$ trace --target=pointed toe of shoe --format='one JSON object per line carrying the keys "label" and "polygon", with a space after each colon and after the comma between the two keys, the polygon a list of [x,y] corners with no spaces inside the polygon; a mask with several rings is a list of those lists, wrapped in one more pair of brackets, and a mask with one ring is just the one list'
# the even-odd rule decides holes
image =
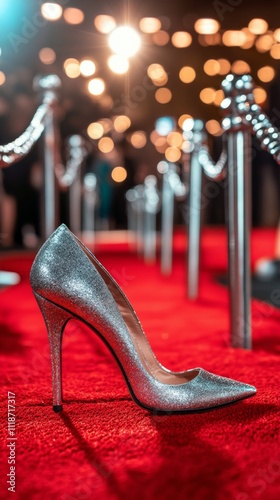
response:
{"label": "pointed toe of shoe", "polygon": [[218,403],[221,405],[226,404],[247,398],[252,396],[256,394],[256,389],[254,386],[241,382],[225,377],[221,377],[214,374],[213,382],[216,386]]}
{"label": "pointed toe of shoe", "polygon": [[248,384],[242,383],[240,381],[241,387],[241,391],[243,395],[244,393],[244,397],[249,397],[255,395],[257,391],[256,387],[253,386]]}
{"label": "pointed toe of shoe", "polygon": [[254,386],[228,378],[213,374],[201,368],[199,375],[195,380],[201,397],[201,401],[205,408],[209,408],[221,406],[229,404],[255,395],[257,390]]}

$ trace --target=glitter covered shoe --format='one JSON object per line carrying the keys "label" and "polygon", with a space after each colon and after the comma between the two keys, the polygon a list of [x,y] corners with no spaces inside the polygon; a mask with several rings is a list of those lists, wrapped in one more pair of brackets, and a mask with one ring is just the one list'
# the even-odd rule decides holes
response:
{"label": "glitter covered shoe", "polygon": [[201,368],[192,369],[182,372],[174,372],[167,369],[158,362],[144,333],[135,312],[127,298],[117,283],[91,252],[62,224],[41,247],[33,263],[30,276],[33,291],[46,323],[49,337],[52,369],[53,401],[54,412],[62,410],[61,387],[61,351],[63,331],[67,323],[72,319],[80,320],[89,326],[104,342],[117,360],[125,379],[133,400],[142,407],[151,411],[174,412],[186,412],[213,409],[254,395],[257,391],[253,386],[210,373]]}

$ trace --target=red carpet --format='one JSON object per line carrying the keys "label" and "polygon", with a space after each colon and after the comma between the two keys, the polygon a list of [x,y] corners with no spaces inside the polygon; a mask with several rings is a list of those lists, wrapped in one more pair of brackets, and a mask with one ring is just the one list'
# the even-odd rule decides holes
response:
{"label": "red carpet", "polygon": [[[227,290],[213,279],[215,275],[226,271],[226,241],[224,231],[206,229],[203,236],[201,287],[200,299],[192,303],[186,299],[182,235],[177,237],[173,277],[161,277],[158,264],[149,266],[123,248],[99,250],[97,256],[115,277],[131,300],[136,310],[159,360],[169,368],[179,370],[200,366],[210,371],[256,385],[258,392],[255,397],[221,409],[203,413],[184,415],[156,415],[143,410],[132,401],[115,361],[96,337],[80,323],[70,322],[64,336],[64,413],[55,415],[51,408],[51,380],[48,343],[44,324],[29,285],[28,275],[32,257],[26,255],[2,258],[0,268],[19,272],[22,278],[21,284],[0,291],[1,373],[1,428],[4,442],[1,461],[1,498],[74,500],[99,499],[245,500],[258,499],[275,500],[280,498],[280,434],[279,430],[280,388],[280,311],[253,299],[253,348],[251,352],[230,347],[228,339],[228,306]],[[9,493],[7,481],[8,466],[7,390],[16,394],[16,494]],[[254,232],[252,246],[253,262],[260,257],[273,254],[274,230]]]}

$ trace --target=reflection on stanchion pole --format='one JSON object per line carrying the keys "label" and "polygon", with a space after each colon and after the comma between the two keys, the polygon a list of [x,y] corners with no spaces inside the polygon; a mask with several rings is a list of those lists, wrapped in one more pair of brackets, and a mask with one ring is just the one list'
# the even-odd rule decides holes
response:
{"label": "reflection on stanchion pole", "polygon": [[177,165],[166,161],[160,161],[157,167],[158,172],[163,175],[162,182],[162,195],[161,199],[162,213],[161,242],[161,272],[166,275],[170,274],[172,270],[173,246],[173,235],[174,213],[174,198],[183,199],[187,193],[186,187],[181,180],[177,172]]}
{"label": "reflection on stanchion pole", "polygon": [[144,261],[151,263],[155,261],[156,257],[157,232],[156,231],[156,215],[159,209],[159,204],[160,200],[157,188],[157,179],[155,175],[148,175],[144,181],[144,250]]}
{"label": "reflection on stanchion pole", "polygon": [[98,202],[98,198],[97,179],[95,174],[91,173],[87,173],[84,178],[83,183],[83,235],[92,246],[95,240],[95,210]]}
{"label": "reflection on stanchion pole", "polygon": [[57,143],[58,136],[56,119],[55,115],[58,98],[58,93],[61,87],[61,81],[57,75],[48,75],[46,76],[36,77],[34,81],[34,90],[43,95],[43,103],[48,103],[48,110],[45,117],[43,163],[44,163],[43,176],[43,195],[42,226],[42,237],[45,241],[53,232],[57,225],[58,210],[57,209],[57,187],[55,173],[55,166],[57,162],[57,153],[59,146]]}
{"label": "reflection on stanchion pole", "polygon": [[67,150],[72,163],[72,170],[68,166],[67,172],[69,179],[69,194],[70,228],[73,233],[77,235],[81,235],[82,209],[82,186],[81,182],[82,174],[81,168],[85,157],[87,153],[86,144],[83,138],[79,135],[71,135],[67,141]]}
{"label": "reflection on stanchion pole", "polygon": [[251,335],[251,315],[250,310],[251,288],[250,261],[251,200],[251,134],[250,125],[243,122],[237,104],[247,99],[248,89],[248,82],[246,78],[228,75],[221,85],[225,94],[225,98],[221,105],[227,116],[223,120],[222,125],[227,136],[228,158],[228,198],[227,202],[229,269],[230,307],[230,325],[231,343],[233,347],[242,347],[250,350],[252,344]]}
{"label": "reflection on stanchion pole", "polygon": [[126,193],[125,196],[126,200],[127,220],[127,225],[129,233],[137,235],[136,234],[137,230],[136,211],[136,205],[135,207],[136,199],[136,194],[134,188],[130,188]]}
{"label": "reflection on stanchion pole", "polygon": [[135,201],[134,199],[133,206],[135,207],[136,219],[136,237],[137,251],[138,255],[142,255],[143,253],[144,226],[144,186],[141,184],[134,186]]}
{"label": "reflection on stanchion pole", "polygon": [[[202,167],[198,157],[198,153],[205,138],[204,124],[202,120],[198,119],[193,120],[189,119],[184,122],[184,131],[183,135],[185,140],[189,146],[187,154],[191,156],[188,160],[190,172],[189,173],[189,208],[188,235],[187,270],[188,282],[187,289],[189,298],[193,299],[197,298],[198,292],[199,267],[200,255],[200,243],[201,221],[201,201],[202,179]],[[183,169],[186,170],[186,164]]]}
{"label": "reflection on stanchion pole", "polygon": [[223,149],[219,159],[216,163],[212,159],[207,144],[207,136],[203,120],[197,119],[188,119],[184,122],[183,165],[184,177],[188,176],[189,188],[189,202],[186,221],[188,228],[187,276],[188,276],[187,292],[190,299],[196,299],[198,295],[200,255],[201,221],[201,205],[202,175],[204,170],[205,176],[211,180],[219,181],[224,177],[225,173],[224,169],[227,157],[226,153]]}

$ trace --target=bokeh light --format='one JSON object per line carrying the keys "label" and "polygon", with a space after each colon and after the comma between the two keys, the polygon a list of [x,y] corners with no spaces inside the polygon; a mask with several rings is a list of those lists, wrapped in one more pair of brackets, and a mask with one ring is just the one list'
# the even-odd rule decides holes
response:
{"label": "bokeh light", "polygon": [[259,79],[263,82],[268,82],[272,81],[275,76],[275,71],[273,67],[269,66],[264,66],[260,68],[257,73]]}
{"label": "bokeh light", "polygon": [[204,71],[207,75],[212,76],[219,74],[220,68],[220,64],[217,60],[213,59],[210,59],[205,62],[203,67]]}
{"label": "bokeh light", "polygon": [[234,61],[231,67],[231,71],[236,74],[240,75],[244,74],[249,73],[251,72],[251,68],[249,64],[245,61],[241,60]]}
{"label": "bokeh light", "polygon": [[223,134],[223,130],[220,124],[217,120],[213,119],[209,119],[205,124],[205,126],[208,132],[213,135],[215,136],[219,136]]}
{"label": "bokeh light", "polygon": [[114,167],[111,173],[112,180],[118,183],[120,183],[124,181],[127,177],[127,172],[125,168],[121,166],[118,166]]}
{"label": "bokeh light", "polygon": [[187,66],[183,66],[185,67],[182,67],[179,73],[179,77],[182,82],[185,83],[190,83],[194,81],[196,77],[196,73],[193,67]]}
{"label": "bokeh light", "polygon": [[66,59],[63,65],[64,70],[66,74],[69,78],[76,78],[80,76],[80,64],[78,60],[74,58],[69,58],[67,59]]}
{"label": "bokeh light", "polygon": [[190,33],[183,31],[180,31],[176,32],[172,35],[171,40],[173,45],[178,48],[184,48],[190,46],[192,42],[192,37]]}
{"label": "bokeh light", "polygon": [[205,47],[210,46],[219,45],[221,41],[221,37],[220,33],[216,33],[214,34],[204,35],[200,34],[198,37],[198,40],[199,44]]}
{"label": "bokeh light", "polygon": [[216,61],[219,63],[219,74],[222,75],[226,75],[230,72],[231,66],[230,62],[227,59],[221,58]]}
{"label": "bokeh light", "polygon": [[103,79],[99,78],[94,78],[88,82],[88,87],[89,93],[95,96],[99,96],[100,95],[104,92],[105,88],[105,83]]}
{"label": "bokeh light", "polygon": [[256,35],[260,35],[266,32],[268,28],[268,23],[263,19],[259,18],[255,18],[251,20],[248,25],[248,28],[251,32],[252,33]]}
{"label": "bokeh light", "polygon": [[182,129],[184,132],[188,132],[192,130],[194,125],[194,120],[190,115],[189,117],[185,119],[182,125]]}
{"label": "bokeh light", "polygon": [[155,100],[161,104],[165,104],[169,102],[172,98],[172,94],[171,90],[165,87],[161,87],[163,88],[159,88],[155,93]]}
{"label": "bokeh light", "polygon": [[152,38],[154,43],[158,46],[163,46],[167,45],[170,39],[170,36],[167,31],[161,30],[160,31],[154,34]]}
{"label": "bokeh light", "polygon": [[81,24],[84,20],[84,16],[85,18],[83,11],[77,8],[66,8],[63,13],[63,16],[65,20],[68,24],[76,25]]}
{"label": "bokeh light", "polygon": [[260,105],[265,103],[267,99],[267,92],[261,87],[256,87],[253,89],[253,93],[255,101],[257,104],[261,104]]}
{"label": "bokeh light", "polygon": [[180,148],[182,144],[183,140],[182,134],[179,132],[174,131],[167,135],[167,142],[169,146],[174,147]]}
{"label": "bokeh light", "polygon": [[280,42],[280,28],[278,28],[274,31],[273,35],[276,42]]}
{"label": "bokeh light", "polygon": [[255,43],[256,49],[261,53],[268,52],[274,44],[275,42],[274,37],[272,33],[268,34],[266,34],[261,36],[258,38],[257,39]]}
{"label": "bokeh light", "polygon": [[104,132],[104,130],[102,124],[97,122],[92,122],[87,128],[87,132],[90,138],[95,139],[99,139],[103,136]]}
{"label": "bokeh light", "polygon": [[153,63],[148,67],[147,72],[147,73],[149,77],[156,86],[161,86],[166,84],[168,80],[168,76],[165,70],[162,65],[157,63]]}
{"label": "bokeh light", "polygon": [[179,117],[178,122],[178,126],[182,129],[183,129],[183,125],[186,120],[191,119],[192,119],[192,116],[189,114],[183,114]]}
{"label": "bokeh light", "polygon": [[46,2],[41,5],[41,13],[44,18],[49,21],[55,21],[61,18],[63,12],[62,8],[59,4],[51,2]]}
{"label": "bokeh light", "polygon": [[110,153],[114,148],[114,144],[113,140],[109,137],[102,137],[98,142],[98,148],[101,152],[106,153]]}
{"label": "bokeh light", "polygon": [[241,48],[245,50],[249,49],[254,46],[256,35],[252,34],[249,29],[245,27],[241,31],[245,34],[245,38],[243,43],[240,46]]}
{"label": "bokeh light", "polygon": [[129,60],[125,57],[120,55],[114,54],[115,55],[111,55],[108,59],[108,65],[111,70],[113,73],[121,75],[126,73],[129,69]]}
{"label": "bokeh light", "polygon": [[125,115],[120,115],[114,118],[113,124],[115,129],[118,133],[122,133],[126,131],[131,125],[131,121],[129,117]]}
{"label": "bokeh light", "polygon": [[140,20],[139,25],[140,30],[144,33],[151,34],[158,32],[161,28],[161,23],[159,19],[154,17],[145,17]]}
{"label": "bokeh light", "polygon": [[147,137],[145,132],[140,130],[139,131],[135,131],[130,137],[130,142],[134,148],[139,149],[143,148],[146,145],[147,141]]}
{"label": "bokeh light", "polygon": [[215,97],[216,91],[214,88],[208,87],[203,89],[202,89],[199,95],[201,101],[206,104],[210,104],[213,103]]}
{"label": "bokeh light", "polygon": [[6,79],[6,78],[5,74],[1,71],[0,72],[0,86],[1,86],[5,83]]}
{"label": "bokeh light", "polygon": [[238,46],[242,46],[246,41],[246,36],[244,32],[240,30],[229,30],[225,31],[222,37],[222,40],[223,44],[229,47]]}
{"label": "bokeh light", "polygon": [[225,97],[224,93],[222,89],[220,89],[216,91],[214,96],[213,103],[214,104],[217,106],[220,106],[221,103]]}
{"label": "bokeh light", "polygon": [[50,48],[46,47],[44,48],[42,48],[39,52],[39,58],[43,64],[44,64],[48,65],[53,63],[56,59],[56,54],[54,50]]}
{"label": "bokeh light", "polygon": [[170,132],[174,130],[175,126],[175,122],[176,123],[174,118],[170,116],[163,116],[159,118],[158,118],[155,123],[155,129],[158,135],[163,136],[167,136]]}
{"label": "bokeh light", "polygon": [[96,65],[95,64],[92,60],[88,59],[85,59],[80,62],[80,71],[82,75],[86,77],[91,76],[95,73],[96,69]]}
{"label": "bokeh light", "polygon": [[215,34],[220,28],[220,24],[217,20],[210,18],[199,18],[195,23],[194,28],[197,33],[202,34],[208,35],[209,34]]}
{"label": "bokeh light", "polygon": [[120,26],[110,33],[108,40],[110,48],[115,53],[127,57],[131,57],[135,55],[138,51],[141,44],[141,40],[139,34],[132,28],[128,26]]}
{"label": "bokeh light", "polygon": [[270,54],[273,59],[278,59],[276,60],[280,59],[280,43],[276,43],[278,44],[273,45],[270,50]]}
{"label": "bokeh light", "polygon": [[97,15],[94,20],[94,24],[96,28],[99,32],[104,34],[108,34],[114,30],[116,26],[116,22],[113,16],[105,15]]}
{"label": "bokeh light", "polygon": [[167,161],[174,163],[180,160],[182,152],[178,148],[170,146],[165,150],[165,157]]}
{"label": "bokeh light", "polygon": [[158,137],[155,142],[154,145],[157,152],[161,154],[164,154],[168,146],[167,142],[165,137]]}

